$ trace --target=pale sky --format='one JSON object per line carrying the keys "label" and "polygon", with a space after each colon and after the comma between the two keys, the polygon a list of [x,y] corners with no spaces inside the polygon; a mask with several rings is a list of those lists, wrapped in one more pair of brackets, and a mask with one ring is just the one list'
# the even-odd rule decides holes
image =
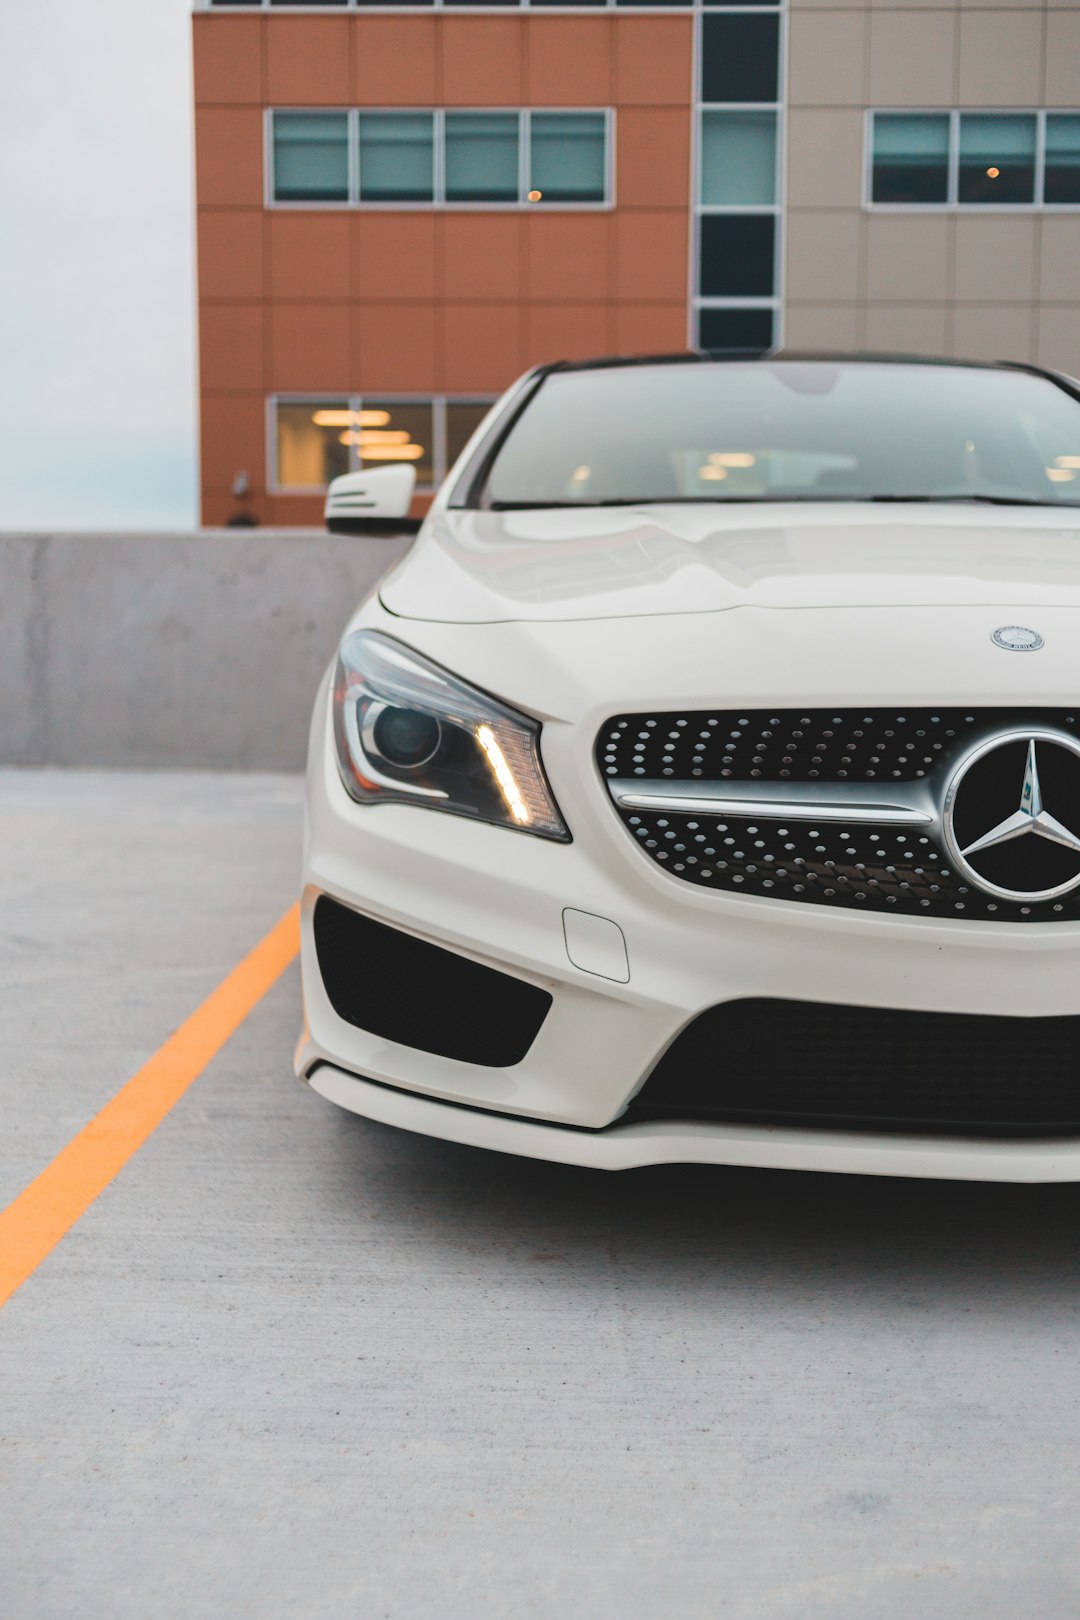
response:
{"label": "pale sky", "polygon": [[0,0],[0,529],[188,528],[196,522],[197,488],[193,178],[189,0]]}

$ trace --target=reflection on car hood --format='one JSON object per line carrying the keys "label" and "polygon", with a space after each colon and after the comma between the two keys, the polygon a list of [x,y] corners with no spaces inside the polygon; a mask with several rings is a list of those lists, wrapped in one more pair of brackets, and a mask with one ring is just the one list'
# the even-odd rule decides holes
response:
{"label": "reflection on car hood", "polygon": [[912,605],[1080,605],[1080,510],[931,506],[894,509],[832,502],[818,505],[688,506],[503,512],[435,511],[408,555],[381,585],[383,605],[398,616],[451,623],[562,620],[719,611],[746,605],[781,608]]}

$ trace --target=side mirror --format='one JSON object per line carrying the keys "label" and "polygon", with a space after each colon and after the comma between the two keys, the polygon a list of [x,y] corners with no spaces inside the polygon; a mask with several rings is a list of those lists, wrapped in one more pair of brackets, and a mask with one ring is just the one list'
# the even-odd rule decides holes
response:
{"label": "side mirror", "polygon": [[406,464],[395,464],[343,475],[331,481],[328,487],[324,511],[325,526],[331,533],[352,535],[411,534],[419,530],[422,520],[408,515],[416,479],[416,467]]}

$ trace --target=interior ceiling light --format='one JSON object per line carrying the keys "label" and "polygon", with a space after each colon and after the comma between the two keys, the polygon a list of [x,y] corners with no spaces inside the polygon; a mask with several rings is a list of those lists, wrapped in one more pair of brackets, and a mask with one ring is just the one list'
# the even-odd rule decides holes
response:
{"label": "interior ceiling light", "polygon": [[1058,467],[1046,468],[1046,474],[1049,480],[1055,482],[1071,482],[1077,477],[1076,472],[1070,469]]}
{"label": "interior ceiling light", "polygon": [[999,177],[1000,173],[1000,168],[993,166],[986,169],[986,172],[989,178],[995,179]]}
{"label": "interior ceiling light", "polygon": [[1060,468],[1067,468],[1080,469],[1080,456],[1068,455],[1062,455],[1054,458],[1056,466]]}
{"label": "interior ceiling light", "polygon": [[410,443],[402,445],[376,445],[363,447],[362,460],[421,460],[426,452],[421,444]]}
{"label": "interior ceiling light", "polygon": [[709,463],[715,466],[730,468],[749,468],[756,464],[756,456],[751,453],[738,453],[734,452],[724,453],[717,452],[709,455]]}
{"label": "interior ceiling light", "polygon": [[527,195],[530,202],[536,202],[542,199],[542,191],[537,189],[529,191]]}
{"label": "interior ceiling light", "polygon": [[318,427],[349,427],[356,426],[370,428],[383,427],[390,422],[390,412],[376,409],[355,411],[344,409],[321,409],[313,412],[312,421]]}
{"label": "interior ceiling light", "polygon": [[698,469],[699,479],[706,481],[719,481],[727,478],[728,472],[725,467],[710,463],[702,466]]}
{"label": "interior ceiling light", "polygon": [[359,433],[358,438],[361,445],[378,444],[408,444],[411,436],[407,430],[391,430],[369,429]]}

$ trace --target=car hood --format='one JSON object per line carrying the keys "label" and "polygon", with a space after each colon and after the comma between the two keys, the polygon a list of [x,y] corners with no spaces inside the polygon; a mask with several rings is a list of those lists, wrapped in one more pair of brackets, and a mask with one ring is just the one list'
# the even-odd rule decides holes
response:
{"label": "car hood", "polygon": [[938,504],[905,508],[844,503],[721,508],[676,505],[575,511],[556,509],[495,513],[436,509],[404,560],[386,577],[379,592],[384,606],[399,617],[449,623],[576,620],[722,611],[742,606],[770,608],[987,605],[1009,608],[1080,605],[1080,511]]}

